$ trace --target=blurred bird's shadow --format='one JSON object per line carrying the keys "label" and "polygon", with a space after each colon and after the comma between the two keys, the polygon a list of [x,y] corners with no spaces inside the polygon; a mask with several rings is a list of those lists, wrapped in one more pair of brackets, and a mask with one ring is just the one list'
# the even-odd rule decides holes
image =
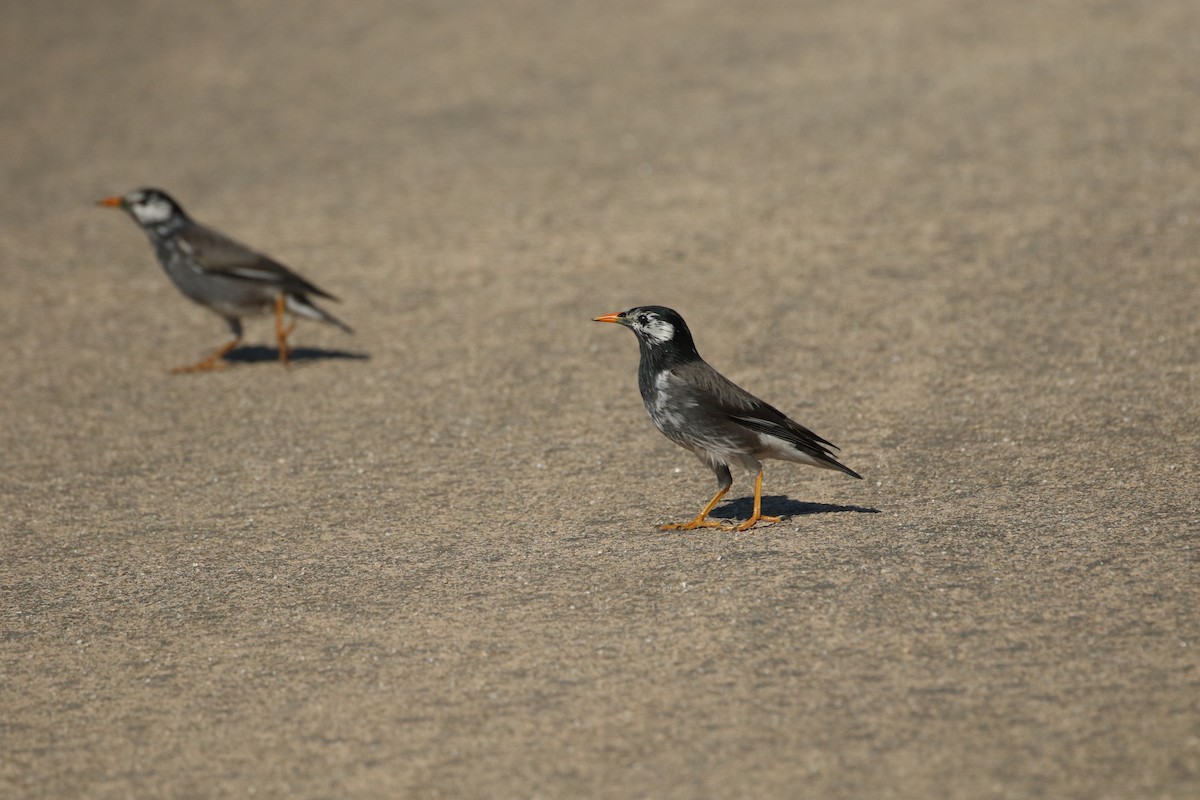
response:
{"label": "blurred bird's shadow", "polygon": [[[768,496],[763,495],[761,508],[763,515],[789,517],[818,514],[848,512],[870,514],[881,513],[879,509],[864,507],[805,502],[793,500],[781,495]],[[722,519],[748,519],[753,512],[753,497],[746,497],[731,501],[712,511],[709,516]]]}
{"label": "blurred bird's shadow", "polygon": [[[303,347],[298,347],[290,350],[289,361],[296,362],[331,360],[370,360],[370,354],[338,350]],[[246,346],[237,348],[225,355],[223,359],[225,362],[243,364],[280,361],[278,348],[263,346]]]}

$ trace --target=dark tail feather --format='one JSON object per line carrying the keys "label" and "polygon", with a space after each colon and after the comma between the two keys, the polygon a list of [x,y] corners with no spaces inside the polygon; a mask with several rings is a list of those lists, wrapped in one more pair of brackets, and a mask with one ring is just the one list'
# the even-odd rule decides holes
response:
{"label": "dark tail feather", "polygon": [[832,465],[837,469],[852,477],[862,480],[862,476],[854,470],[835,460],[832,460]]}
{"label": "dark tail feather", "polygon": [[354,333],[352,328],[328,312],[312,303],[307,297],[301,294],[288,294],[286,300],[287,310],[296,315],[335,325],[350,335]]}

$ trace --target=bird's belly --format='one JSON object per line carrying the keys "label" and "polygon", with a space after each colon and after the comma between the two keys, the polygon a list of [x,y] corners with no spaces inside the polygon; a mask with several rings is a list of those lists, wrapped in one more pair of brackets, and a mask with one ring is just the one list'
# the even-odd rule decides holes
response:
{"label": "bird's belly", "polygon": [[265,302],[257,301],[253,302],[216,300],[203,303],[225,316],[241,317],[248,316],[260,316],[268,314],[273,308],[273,303],[269,301]]}
{"label": "bird's belly", "polygon": [[689,419],[688,409],[679,407],[660,394],[655,399],[646,405],[649,416],[661,433],[674,442],[690,449],[691,429],[695,427],[695,419]]}
{"label": "bird's belly", "polygon": [[648,405],[648,413],[658,429],[669,439],[684,448],[705,456],[706,460],[724,463],[736,463],[748,449],[745,437],[721,416],[711,414],[693,405],[681,406],[663,397],[660,402],[657,397],[655,402]]}

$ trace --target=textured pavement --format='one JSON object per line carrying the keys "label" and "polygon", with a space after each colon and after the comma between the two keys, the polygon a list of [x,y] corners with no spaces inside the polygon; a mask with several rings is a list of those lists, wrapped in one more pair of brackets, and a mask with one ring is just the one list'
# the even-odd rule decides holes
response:
{"label": "textured pavement", "polygon": [[[1194,3],[715,2],[93,3],[66,1],[0,5],[0,338],[0,796],[17,797],[1191,798],[1200,795],[1200,381],[1200,8]],[[714,490],[710,472],[652,430],[637,394],[634,337],[589,318],[647,302],[680,309],[712,365],[832,441],[865,480],[770,461],[764,510],[788,519],[747,533],[658,533],[656,524],[691,517]],[[217,374],[169,376],[223,341],[224,323],[175,293],[134,224],[93,201],[141,185],[164,186],[198,219],[272,255],[344,300],[330,306],[358,335],[301,321],[294,368],[277,365],[268,320],[249,321],[247,342]],[[751,480],[739,474],[721,517],[747,515]]]}

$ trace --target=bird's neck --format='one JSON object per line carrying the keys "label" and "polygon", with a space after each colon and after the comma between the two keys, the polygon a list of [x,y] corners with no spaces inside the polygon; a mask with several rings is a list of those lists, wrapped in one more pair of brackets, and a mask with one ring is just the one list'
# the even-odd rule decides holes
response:
{"label": "bird's neck", "polygon": [[640,351],[639,374],[639,388],[644,399],[656,393],[658,377],[662,372],[701,359],[690,339],[682,343],[677,338],[671,346],[651,345],[639,341]]}
{"label": "bird's neck", "polygon": [[144,230],[147,236],[153,241],[163,239],[171,236],[177,233],[185,227],[189,221],[187,217],[180,215],[176,215],[162,222],[144,226]]}

